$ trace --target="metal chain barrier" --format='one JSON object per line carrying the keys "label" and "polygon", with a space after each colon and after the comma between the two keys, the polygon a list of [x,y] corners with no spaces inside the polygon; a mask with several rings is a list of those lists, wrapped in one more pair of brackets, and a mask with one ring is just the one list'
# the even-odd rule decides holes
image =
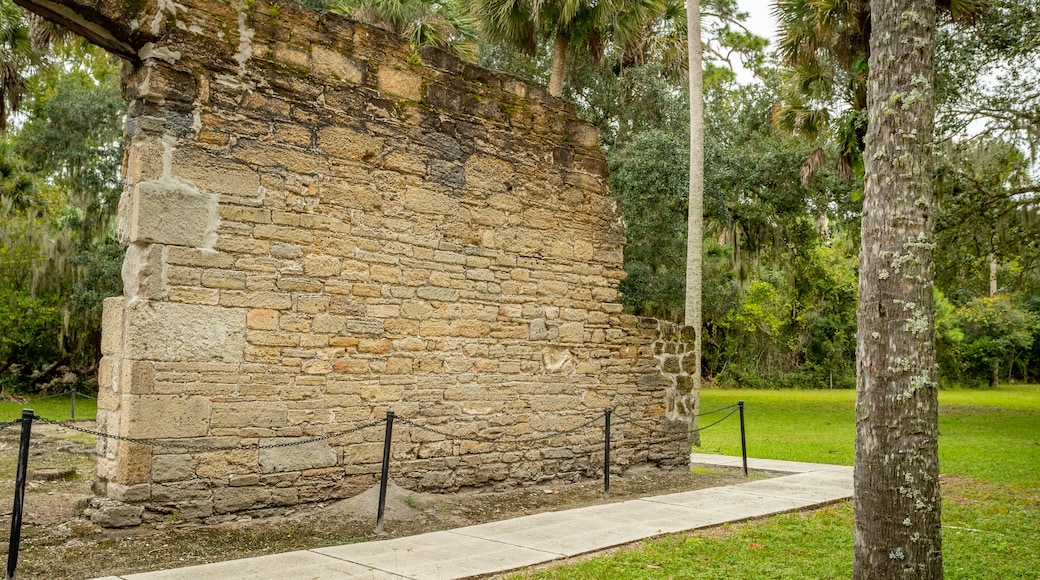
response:
{"label": "metal chain barrier", "polygon": [[[690,436],[691,434],[705,430],[715,426],[721,423],[739,411],[737,404],[732,406],[712,411],[708,413],[697,415],[697,417],[709,414],[714,414],[726,410],[730,410],[727,414],[721,418],[707,425],[685,431],[681,434],[670,436],[664,433],[657,437],[650,435],[650,440],[656,443],[681,441]],[[636,425],[645,420],[629,420],[623,419],[614,424],[621,425],[627,424]],[[645,419],[651,421],[654,419]]]}
{"label": "metal chain barrier", "polygon": [[52,399],[69,395],[74,395],[81,398],[89,399],[93,400],[97,400],[97,398],[93,396],[73,390],[69,390],[64,392],[36,398],[32,399],[34,401],[39,401]]}
{"label": "metal chain barrier", "polygon": [[0,422],[0,432],[7,428],[13,425],[17,424],[21,424],[22,420],[20,419],[13,420],[4,422]]}
{"label": "metal chain barrier", "polygon": [[734,407],[731,411],[721,418],[710,424],[696,429],[690,430],[690,433],[697,432],[704,430],[719,424],[727,419],[731,416],[738,412],[739,410],[735,404]]}
{"label": "metal chain barrier", "polygon": [[652,442],[665,442],[682,441],[694,433],[708,429],[721,423],[738,412],[738,409],[733,409],[723,417],[707,425],[685,431],[686,432],[669,437],[662,433],[661,437],[652,438]]}
{"label": "metal chain barrier", "polygon": [[170,442],[166,439],[152,439],[129,437],[109,434],[77,426],[64,421],[57,421],[35,416],[34,419],[43,423],[57,425],[68,429],[103,438],[140,444],[157,445],[169,448],[202,451],[221,451],[267,449],[282,448],[308,444],[358,432],[384,423],[386,419],[380,419],[349,429],[316,437],[283,443],[219,446]]}
{"label": "metal chain barrier", "polygon": [[[34,420],[102,438],[148,445],[158,445],[169,448],[199,451],[226,451],[282,448],[309,444],[355,433],[383,424],[387,419],[379,419],[346,430],[319,436],[281,443],[241,445],[225,445],[221,446],[172,442],[168,439],[156,438],[138,438],[109,434],[75,425],[68,422],[49,419],[34,415]],[[459,435],[431,427],[397,415],[396,421],[418,429],[439,435],[451,440],[498,444],[523,444],[540,442],[575,433],[592,425],[605,416],[601,412],[584,423],[570,429],[527,438],[507,439],[491,437]],[[726,415],[708,425],[689,430],[682,434],[664,438],[650,437],[656,442],[680,441],[692,434],[718,425],[737,412],[737,404],[694,415],[698,417],[715,414],[729,410]],[[656,422],[659,418],[650,418],[635,420],[623,419],[613,421],[614,426],[629,424],[636,425],[644,421]],[[21,423],[21,418],[12,421],[0,422],[0,431],[15,424]]]}
{"label": "metal chain barrier", "polygon": [[[724,419],[738,410],[740,404],[735,404],[692,415],[692,417],[702,417],[720,413],[728,410],[732,410]],[[637,424],[641,422],[651,421],[655,421],[659,418],[653,418],[631,419],[629,416],[615,421],[614,425],[633,424]],[[721,422],[721,420],[706,427],[700,428],[698,430],[707,428]]]}
{"label": "metal chain barrier", "polygon": [[[610,479],[611,409],[608,407],[585,422],[570,429],[537,436],[513,439],[457,435],[399,416],[389,409],[385,417],[348,429],[316,437],[304,438],[284,443],[240,445],[209,445],[173,442],[168,439],[128,437],[110,434],[74,425],[67,421],[53,420],[37,416],[31,409],[24,409],[22,418],[0,423],[0,431],[16,424],[22,424],[18,469],[10,540],[8,552],[8,578],[14,577],[20,539],[22,509],[29,451],[31,425],[34,420],[97,437],[146,445],[157,445],[169,448],[197,451],[223,451],[285,448],[323,441],[355,433],[381,425],[385,425],[384,447],[377,513],[377,533],[382,531],[391,455],[392,430],[395,418],[403,424],[453,440],[498,444],[512,444],[535,443],[571,434],[587,428],[603,418],[604,499],[609,497]],[[693,433],[705,430],[720,424],[734,414],[740,411],[741,442],[745,477],[748,473],[744,427],[743,400],[734,405],[694,415],[698,417],[729,411],[726,415],[707,425],[686,431],[681,434],[650,439],[640,438],[641,443],[679,442],[686,439]],[[617,426],[629,423],[635,425],[643,421],[659,421],[660,418],[630,419],[618,421]],[[71,391],[74,401],[75,391]]]}
{"label": "metal chain barrier", "polygon": [[737,409],[739,406],[739,404],[734,404],[728,406],[692,415],[695,417],[699,417],[706,416],[719,413],[731,409]]}
{"label": "metal chain barrier", "polygon": [[421,430],[437,434],[453,440],[458,440],[474,442],[489,443],[519,444],[543,441],[574,433],[588,427],[597,422],[605,415],[601,413],[595,416],[581,425],[568,430],[555,432],[544,435],[533,437],[508,440],[504,440],[500,438],[496,438],[476,436],[466,436],[456,435],[427,426],[402,417],[395,417],[396,421],[403,423]]}

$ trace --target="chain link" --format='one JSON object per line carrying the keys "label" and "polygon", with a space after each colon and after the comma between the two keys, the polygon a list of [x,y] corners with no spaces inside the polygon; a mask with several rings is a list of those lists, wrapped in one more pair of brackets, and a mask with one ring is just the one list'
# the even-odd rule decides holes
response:
{"label": "chain link", "polygon": [[0,432],[7,428],[13,425],[22,423],[21,419],[17,419],[13,420],[4,422],[0,422]]}
{"label": "chain link", "polygon": [[475,436],[461,436],[453,434],[420,424],[408,419],[401,417],[395,417],[395,421],[399,421],[416,428],[443,436],[449,439],[475,442],[490,443],[501,443],[516,444],[538,442],[573,433],[585,428],[599,421],[604,416],[602,413],[595,416],[587,422],[572,429],[535,437],[525,438],[510,440],[504,440],[500,438],[494,438]]}
{"label": "chain link", "polygon": [[58,393],[47,396],[32,399],[32,401],[38,401],[47,400],[70,395],[74,393],[77,397],[89,399],[96,400],[96,397],[82,393],[73,390],[69,390],[61,393]]}
{"label": "chain link", "polygon": [[[636,425],[642,422],[656,422],[661,418],[650,418],[632,419],[629,417],[620,417],[612,419],[612,427],[628,424]],[[735,404],[706,412],[693,415],[692,417],[700,417],[715,414],[733,409],[723,420],[738,410],[739,405]],[[713,423],[711,426],[718,423]]]}
{"label": "chain link", "polygon": [[[680,441],[688,437],[692,434],[715,426],[721,423],[740,410],[735,408],[723,417],[710,424],[690,430],[686,431],[680,435],[669,438],[662,433],[659,437],[650,436],[650,440],[654,442],[667,442]],[[612,424],[612,428],[614,425],[637,424],[637,421],[630,421],[622,420]]]}
{"label": "chain link", "polygon": [[723,417],[708,425],[691,430],[688,432],[691,433],[698,432],[712,427],[721,423],[737,412],[738,409],[733,409]]}
{"label": "chain link", "polygon": [[719,413],[731,409],[735,409],[739,407],[738,403],[728,406],[697,414],[692,416],[697,417],[706,416]]}
{"label": "chain link", "polygon": [[195,444],[169,442],[165,439],[152,439],[129,437],[109,434],[77,426],[64,421],[57,421],[35,416],[34,420],[49,424],[57,425],[68,429],[103,438],[149,445],[157,445],[170,448],[203,451],[221,451],[267,449],[281,448],[308,444],[358,432],[385,423],[385,419],[380,419],[346,430],[306,439],[282,443],[261,445],[260,443],[248,445],[214,446]]}

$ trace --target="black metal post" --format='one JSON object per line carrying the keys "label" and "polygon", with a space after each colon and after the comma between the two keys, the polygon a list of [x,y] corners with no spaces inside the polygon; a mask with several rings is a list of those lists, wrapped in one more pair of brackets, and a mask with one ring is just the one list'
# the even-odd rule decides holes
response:
{"label": "black metal post", "polygon": [[610,489],[610,460],[611,438],[611,417],[612,409],[608,406],[605,410],[604,441],[604,499],[609,499]]}
{"label": "black metal post", "polygon": [[743,471],[746,478],[749,474],[748,470],[747,455],[745,432],[744,401],[740,400],[738,404],[740,424],[741,444],[742,451]]}
{"label": "black metal post", "polygon": [[32,409],[23,409],[21,423],[21,434],[16,476],[16,482],[12,512],[7,570],[7,580],[14,580],[18,557],[26,481],[31,429],[34,413]]}
{"label": "black metal post", "polygon": [[74,389],[71,392],[70,407],[70,418],[75,420],[75,406],[76,392]]}
{"label": "black metal post", "polygon": [[384,442],[384,450],[378,503],[376,533],[383,533],[385,504],[387,490],[392,436],[393,422],[395,414],[392,410],[388,410],[386,414],[386,426]]}

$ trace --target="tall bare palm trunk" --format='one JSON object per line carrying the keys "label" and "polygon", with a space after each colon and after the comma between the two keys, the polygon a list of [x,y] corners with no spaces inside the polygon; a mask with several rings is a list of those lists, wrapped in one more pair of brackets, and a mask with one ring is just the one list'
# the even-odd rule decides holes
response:
{"label": "tall bare palm trunk", "polygon": [[[990,268],[989,275],[989,295],[991,298],[996,296],[999,288],[998,283],[998,263],[995,255],[991,253],[989,256],[989,264]],[[1000,371],[999,359],[993,359],[991,366],[991,376],[989,384],[990,388],[995,388],[999,385]]]}
{"label": "tall bare palm trunk", "polygon": [[569,49],[570,37],[568,34],[561,32],[556,32],[552,68],[549,87],[550,95],[558,97],[562,96],[562,91],[566,69],[567,57],[567,53]]}
{"label": "tall bare palm trunk", "polygon": [[[704,119],[701,33],[699,0],[686,0],[688,34],[690,119],[690,163],[685,311],[684,320],[685,325],[693,327],[695,332],[694,345],[695,368],[692,379],[694,400],[698,402],[701,383],[702,288],[703,199],[704,176]],[[693,444],[699,444],[699,434],[695,430]]]}

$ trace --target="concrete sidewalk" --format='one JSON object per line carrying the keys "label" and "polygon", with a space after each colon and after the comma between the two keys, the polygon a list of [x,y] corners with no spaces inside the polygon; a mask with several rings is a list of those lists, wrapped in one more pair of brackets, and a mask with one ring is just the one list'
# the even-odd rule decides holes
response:
{"label": "concrete sidewalk", "polygon": [[[783,476],[739,484],[533,515],[428,534],[272,555],[162,571],[113,576],[95,580],[229,580],[304,579],[327,580],[368,579],[455,579],[499,573],[604,549],[668,533],[681,532],[827,504],[852,497],[852,467],[782,461],[749,459],[749,469],[785,472]],[[740,467],[741,458],[693,453],[692,465]]]}

